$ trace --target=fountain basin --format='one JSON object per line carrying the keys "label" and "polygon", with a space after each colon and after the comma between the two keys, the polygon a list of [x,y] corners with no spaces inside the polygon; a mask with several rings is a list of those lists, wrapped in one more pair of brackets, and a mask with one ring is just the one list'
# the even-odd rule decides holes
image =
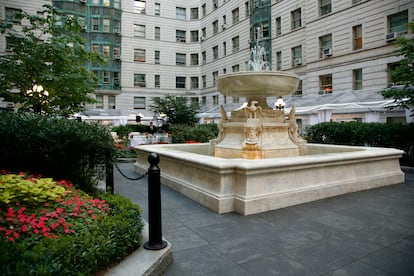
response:
{"label": "fountain basin", "polygon": [[404,182],[404,173],[400,170],[399,159],[404,152],[400,150],[387,148],[341,146],[334,145],[307,144],[307,155],[252,160],[240,158],[221,158],[208,155],[209,144],[146,145],[137,148],[138,156],[134,169],[141,174],[148,170],[148,155],[153,152],[160,155],[161,182],[182,194],[218,213],[236,212],[243,215],[248,215],[286,207],[330,197]]}
{"label": "fountain basin", "polygon": [[297,89],[299,84],[299,77],[296,75],[291,73],[279,71],[249,71],[245,72],[241,72],[224,75],[218,78],[217,87],[222,94],[228,96],[232,96],[252,98],[258,98],[275,97],[293,94]]}

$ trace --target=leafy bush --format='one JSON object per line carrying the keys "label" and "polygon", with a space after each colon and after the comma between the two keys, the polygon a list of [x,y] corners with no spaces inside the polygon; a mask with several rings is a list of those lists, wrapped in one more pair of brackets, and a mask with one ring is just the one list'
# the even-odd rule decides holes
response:
{"label": "leafy bush", "polygon": [[[65,189],[65,194],[57,200],[52,200],[37,206],[29,205],[19,202],[0,205],[0,265],[3,275],[90,275],[120,260],[139,247],[141,240],[141,232],[143,227],[139,207],[133,204],[126,198],[116,195],[105,194],[98,198],[92,198],[79,190],[75,189],[73,185],[65,181],[60,181],[54,185]],[[0,186],[8,183],[6,176],[6,182],[0,182]],[[37,185],[43,185],[44,181],[39,181]],[[1,194],[4,190],[0,190]]]}
{"label": "leafy bush", "polygon": [[307,141],[313,143],[339,144],[346,145],[362,145],[371,146],[390,147],[404,150],[405,153],[401,161],[401,164],[414,165],[414,124],[405,125],[401,124],[365,123],[355,122],[344,123],[326,122],[312,126],[307,129]]}
{"label": "leafy bush", "polygon": [[0,112],[0,168],[13,172],[26,171],[35,174],[39,174],[56,179],[65,179],[77,184],[83,191],[92,192],[96,189],[97,176],[103,164],[112,164],[115,156],[115,149],[113,145],[113,140],[108,129],[101,125],[82,122],[27,113],[18,113]]}
{"label": "leafy bush", "polygon": [[212,139],[216,138],[218,134],[218,130],[217,125],[213,124],[202,124],[191,127],[193,126],[181,125],[170,125],[170,129],[172,136],[172,143],[184,143],[188,141],[200,142],[205,143],[203,142],[208,142]]}

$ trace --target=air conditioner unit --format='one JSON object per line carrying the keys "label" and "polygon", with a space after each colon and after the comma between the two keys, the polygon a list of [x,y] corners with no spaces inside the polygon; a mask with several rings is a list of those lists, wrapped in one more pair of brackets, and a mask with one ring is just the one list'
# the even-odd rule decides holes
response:
{"label": "air conditioner unit", "polygon": [[325,48],[327,49],[323,49],[323,54],[325,57],[330,56],[332,56],[332,49],[330,48]]}
{"label": "air conditioner unit", "polygon": [[301,58],[295,58],[294,61],[294,65],[297,66],[302,64],[302,62]]}
{"label": "air conditioner unit", "polygon": [[119,60],[120,60],[120,56],[118,55],[114,55],[114,59]]}
{"label": "air conditioner unit", "polygon": [[204,35],[203,37],[202,35],[200,38],[201,41],[204,41],[205,39]]}
{"label": "air conditioner unit", "polygon": [[389,42],[394,41],[396,39],[397,35],[397,33],[393,32],[392,33],[388,33],[386,36],[386,41]]}
{"label": "air conditioner unit", "polygon": [[114,80],[114,84],[115,86],[119,86],[119,80]]}

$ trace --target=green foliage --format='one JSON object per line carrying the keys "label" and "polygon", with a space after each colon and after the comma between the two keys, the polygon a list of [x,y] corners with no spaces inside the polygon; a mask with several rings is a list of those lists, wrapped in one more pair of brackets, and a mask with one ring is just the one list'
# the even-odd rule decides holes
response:
{"label": "green foliage", "polygon": [[66,191],[63,187],[59,186],[50,178],[25,178],[25,175],[6,174],[8,175],[0,175],[0,206],[20,202],[30,206],[35,205],[40,205],[47,202],[56,200],[58,198],[62,197]]}
{"label": "green foliage", "polygon": [[167,96],[163,98],[154,98],[154,104],[150,107],[154,112],[161,113],[165,114],[168,124],[173,124],[192,125],[196,123],[198,119],[194,116],[197,114],[197,106],[189,105],[185,102],[186,98],[170,96]]}
{"label": "green foliage", "polygon": [[[399,37],[397,41],[399,47],[397,51],[398,55],[403,57],[398,66],[394,70],[390,72],[391,80],[393,82],[404,86],[402,89],[393,87],[381,91],[381,94],[386,98],[393,98],[395,102],[397,107],[408,108],[412,108],[414,105],[414,87],[413,89],[414,81],[414,38]],[[414,21],[409,23],[409,29],[411,34],[414,33]],[[411,110],[413,114],[414,117],[414,110]]]}
{"label": "green foliage", "polygon": [[364,123],[356,122],[342,123],[326,122],[311,126],[307,130],[307,135],[306,140],[311,143],[339,144],[344,145],[371,146],[390,147],[404,150],[405,154],[401,163],[414,165],[414,124],[405,125],[401,124]]}
{"label": "green foliage", "polygon": [[[6,101],[16,103],[19,110],[48,114],[56,114],[67,116],[82,110],[85,104],[95,102],[89,95],[94,92],[97,81],[95,74],[87,69],[85,65],[88,62],[103,63],[103,56],[86,50],[82,36],[80,23],[75,19],[61,14],[53,7],[45,5],[41,16],[30,15],[24,12],[15,15],[15,25],[1,19],[0,24],[0,32],[5,34],[13,42],[12,51],[0,56],[0,96]],[[35,84],[40,85],[48,92],[48,96],[42,96],[38,93],[28,94],[27,91],[31,90]],[[23,27],[22,22],[25,22]]]}
{"label": "green foliage", "polygon": [[[107,194],[101,195],[102,199],[93,199],[83,193],[72,188],[71,184],[65,183],[65,187],[69,192],[59,201],[50,201],[48,205],[27,208],[22,205],[9,206],[7,210],[3,212],[0,207],[0,263],[3,275],[91,275],[119,261],[140,246],[143,223],[140,216],[140,208],[128,199],[121,196]],[[56,231],[64,224],[67,231]],[[42,216],[36,221],[32,218],[37,215]],[[20,226],[25,223],[26,230]]]}
{"label": "green foliage", "polygon": [[119,138],[122,139],[127,139],[130,132],[134,132],[134,126],[132,125],[119,125],[121,126],[117,126],[113,127],[111,131],[114,132],[116,132]]}
{"label": "green foliage", "polygon": [[212,139],[216,138],[218,134],[218,130],[217,125],[213,124],[204,124],[200,125],[193,126],[183,125],[170,125],[170,129],[172,136],[172,143],[183,143],[191,141],[194,142],[202,142],[200,143],[208,142]]}
{"label": "green foliage", "polygon": [[59,118],[55,118],[27,113],[16,113],[0,112],[0,168],[13,172],[28,171],[33,174],[39,174],[56,179],[66,179],[77,185],[86,192],[92,192],[96,189],[97,177],[103,164],[112,164],[115,157],[115,149],[113,145],[113,140],[109,132],[104,126],[97,124],[92,124]]}

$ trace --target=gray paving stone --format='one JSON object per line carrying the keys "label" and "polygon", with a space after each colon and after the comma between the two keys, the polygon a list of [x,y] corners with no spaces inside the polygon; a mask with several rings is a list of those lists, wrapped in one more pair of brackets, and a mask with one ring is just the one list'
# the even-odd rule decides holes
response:
{"label": "gray paving stone", "polygon": [[328,274],[330,276],[366,276],[370,275],[381,276],[391,276],[394,274],[390,274],[386,272],[376,269],[370,266],[359,261],[350,264],[346,266],[336,270]]}

